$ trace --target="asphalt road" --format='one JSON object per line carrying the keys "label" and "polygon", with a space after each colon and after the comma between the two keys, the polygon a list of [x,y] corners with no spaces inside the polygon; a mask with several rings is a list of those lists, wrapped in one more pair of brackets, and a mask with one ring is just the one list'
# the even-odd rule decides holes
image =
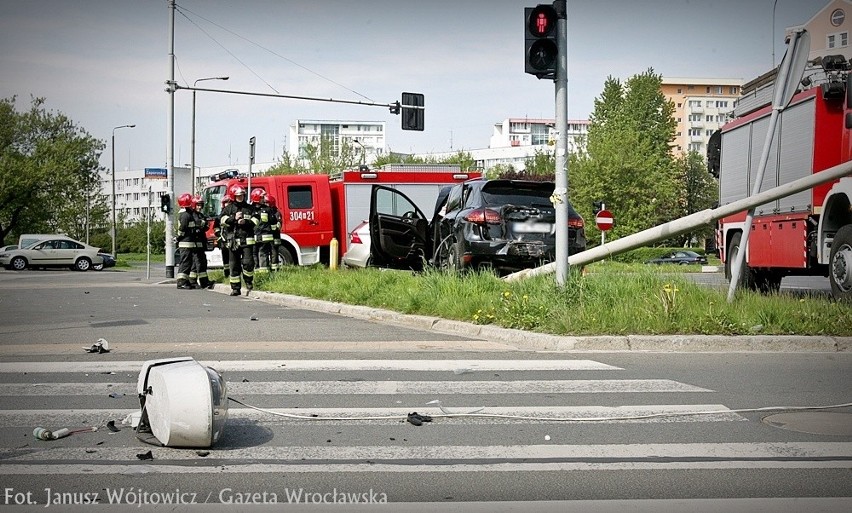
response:
{"label": "asphalt road", "polygon": [[[831,350],[786,352],[535,351],[506,338],[462,334],[464,330],[419,329],[415,324],[377,322],[210,291],[180,291],[171,282],[139,272],[0,272],[0,477],[4,490],[3,505],[25,504],[19,509],[42,510],[47,501],[61,511],[83,511],[94,500],[111,511],[119,502],[129,510],[175,509],[158,503],[173,501],[221,506],[277,510],[289,499],[309,511],[315,502],[332,510],[369,511],[390,501],[389,511],[403,507],[429,511],[687,511],[848,511],[852,506],[852,407],[795,411],[790,408],[843,405],[852,402],[852,353]],[[140,442],[122,419],[140,408],[135,385],[144,360],[187,355],[224,373],[230,397],[246,404],[231,403],[223,439],[208,449],[157,447]],[[98,427],[54,441],[35,440],[31,431],[38,426],[50,429]],[[434,420],[417,427],[406,421],[408,412],[434,415]],[[99,340],[108,341],[109,354],[84,351]],[[283,417],[253,407],[301,417]]]}

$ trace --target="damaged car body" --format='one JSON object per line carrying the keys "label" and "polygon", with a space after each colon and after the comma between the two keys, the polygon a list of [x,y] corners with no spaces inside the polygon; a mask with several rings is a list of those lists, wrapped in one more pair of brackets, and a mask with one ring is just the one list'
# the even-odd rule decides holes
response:
{"label": "damaged car body", "polygon": [[[427,222],[425,216],[401,193],[388,189],[382,191],[380,186],[374,187],[371,208],[371,233],[373,240],[372,256],[387,266],[417,269],[428,263],[439,267],[458,270],[490,268],[501,274],[538,266],[553,261],[555,257],[556,211],[550,200],[554,187],[554,182],[476,179],[445,188],[439,194],[432,218]],[[583,218],[568,204],[569,255],[585,250],[586,243]]]}

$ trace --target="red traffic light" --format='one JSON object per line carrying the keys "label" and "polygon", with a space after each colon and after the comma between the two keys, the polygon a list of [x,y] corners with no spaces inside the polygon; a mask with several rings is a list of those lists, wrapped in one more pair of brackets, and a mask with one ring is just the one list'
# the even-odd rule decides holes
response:
{"label": "red traffic light", "polygon": [[556,31],[557,15],[555,10],[552,5],[541,4],[533,8],[528,18],[528,30],[531,35],[542,38],[549,36]]}

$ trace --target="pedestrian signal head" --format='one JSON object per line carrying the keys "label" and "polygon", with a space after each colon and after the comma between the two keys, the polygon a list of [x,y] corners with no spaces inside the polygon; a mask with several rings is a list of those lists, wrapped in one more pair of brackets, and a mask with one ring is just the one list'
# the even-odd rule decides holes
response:
{"label": "pedestrian signal head", "polygon": [[188,193],[184,193],[179,196],[178,201],[178,206],[181,208],[188,208],[192,206],[193,200],[192,195]]}
{"label": "pedestrian signal head", "polygon": [[256,188],[251,191],[250,195],[250,199],[251,203],[257,204],[261,203],[266,193],[263,189]]}

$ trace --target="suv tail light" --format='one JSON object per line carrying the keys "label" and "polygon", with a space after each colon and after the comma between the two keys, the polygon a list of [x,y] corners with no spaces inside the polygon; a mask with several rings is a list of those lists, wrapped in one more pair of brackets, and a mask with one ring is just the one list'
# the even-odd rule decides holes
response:
{"label": "suv tail light", "polygon": [[464,218],[466,221],[479,224],[500,224],[502,221],[502,217],[500,213],[494,210],[482,208],[484,209],[479,209],[469,212]]}
{"label": "suv tail light", "polygon": [[569,218],[568,221],[568,225],[570,228],[581,229],[579,228],[584,228],[584,219],[580,217],[576,218]]}

